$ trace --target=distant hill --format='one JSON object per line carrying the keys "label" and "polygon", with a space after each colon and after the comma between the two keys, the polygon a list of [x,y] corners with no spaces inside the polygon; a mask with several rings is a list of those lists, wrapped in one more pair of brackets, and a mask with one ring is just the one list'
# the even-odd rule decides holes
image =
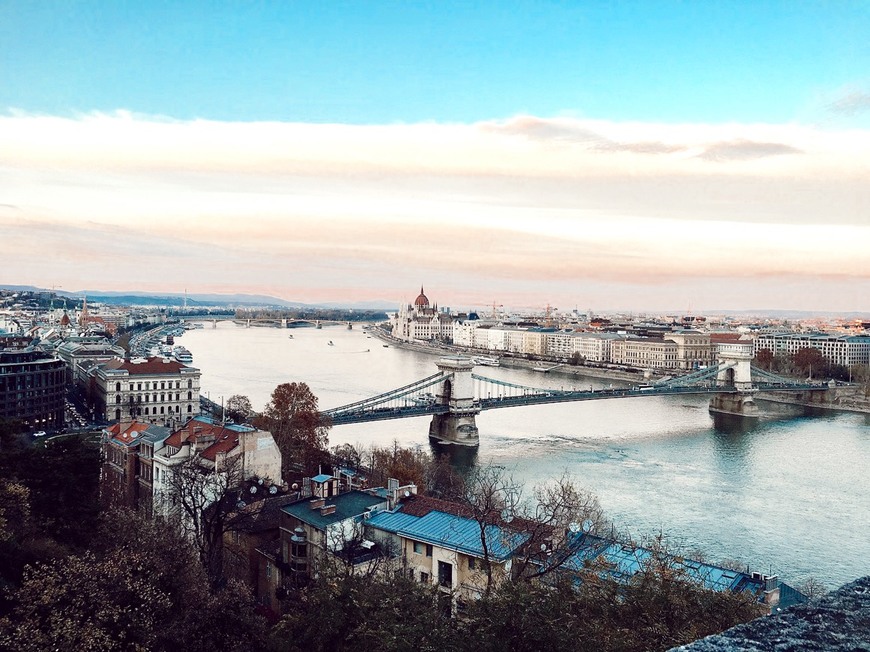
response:
{"label": "distant hill", "polygon": [[[371,310],[390,311],[395,309],[395,302],[380,300],[349,302],[328,302],[312,304],[286,300],[268,295],[240,294],[209,294],[189,293],[186,298],[188,307],[216,306],[230,308],[277,308],[310,309]],[[113,305],[132,305],[162,307],[178,307],[184,305],[186,295],[177,293],[153,293],[138,291],[108,291],[92,290],[70,291],[54,289],[56,295],[80,299],[85,295],[89,302]],[[50,290],[33,286],[19,285],[0,285],[1,288],[19,292],[42,292]]]}

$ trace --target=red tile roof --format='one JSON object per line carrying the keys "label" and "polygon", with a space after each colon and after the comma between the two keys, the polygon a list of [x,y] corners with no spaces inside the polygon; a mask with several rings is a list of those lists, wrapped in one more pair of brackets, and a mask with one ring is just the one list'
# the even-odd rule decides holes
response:
{"label": "red tile roof", "polygon": [[130,375],[178,374],[181,369],[187,368],[186,365],[174,360],[169,360],[159,357],[152,357],[143,362],[134,362],[127,360],[111,361],[115,364],[107,365],[109,368],[114,369],[126,370]]}
{"label": "red tile roof", "polygon": [[720,343],[731,343],[736,342],[741,340],[742,334],[738,333],[710,333],[711,343],[715,344]]}
{"label": "red tile roof", "polygon": [[189,443],[195,446],[201,439],[214,440],[208,446],[201,450],[200,455],[204,458],[214,462],[218,453],[228,452],[238,446],[240,433],[226,428],[222,426],[192,419],[182,428],[174,432],[165,440],[165,444],[174,448],[179,448],[185,443]]}
{"label": "red tile roof", "polygon": [[133,421],[126,426],[122,431],[121,426],[123,425],[119,422],[111,426],[107,429],[110,434],[110,439],[126,445],[136,440],[139,434],[149,428],[150,424]]}

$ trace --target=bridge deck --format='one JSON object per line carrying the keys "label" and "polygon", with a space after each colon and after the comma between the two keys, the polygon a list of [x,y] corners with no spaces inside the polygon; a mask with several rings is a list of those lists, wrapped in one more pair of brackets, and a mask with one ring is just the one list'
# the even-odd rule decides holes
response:
{"label": "bridge deck", "polygon": [[[507,395],[477,399],[474,403],[474,409],[478,411],[502,408],[580,401],[679,395],[707,395],[739,392],[735,388],[719,387],[712,384],[708,386],[659,386],[605,389],[588,391],[536,390],[540,393],[511,396]],[[448,406],[433,402],[428,404],[374,407],[370,403],[358,410],[346,410],[339,408],[323,413],[331,418],[334,425],[365,422],[441,414],[449,413]],[[789,392],[826,390],[827,385],[809,384],[768,383],[755,386],[758,392],[770,391]],[[357,405],[368,403],[361,400]]]}

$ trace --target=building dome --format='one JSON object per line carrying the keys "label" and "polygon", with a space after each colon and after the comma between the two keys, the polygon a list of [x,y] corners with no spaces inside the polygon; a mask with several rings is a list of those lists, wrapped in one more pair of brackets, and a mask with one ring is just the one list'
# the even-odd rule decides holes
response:
{"label": "building dome", "polygon": [[415,300],[414,304],[416,307],[425,308],[430,306],[429,301],[423,291],[423,287],[421,285],[421,291],[419,296]]}

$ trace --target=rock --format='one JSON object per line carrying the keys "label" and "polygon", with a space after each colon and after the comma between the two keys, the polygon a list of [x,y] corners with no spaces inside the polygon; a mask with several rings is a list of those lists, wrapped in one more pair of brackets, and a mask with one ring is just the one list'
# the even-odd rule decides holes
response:
{"label": "rock", "polygon": [[687,645],[675,648],[671,652],[721,652],[725,651],[746,652],[840,652],[870,652],[870,575],[846,585],[812,603],[799,605],[769,616],[765,616]]}

